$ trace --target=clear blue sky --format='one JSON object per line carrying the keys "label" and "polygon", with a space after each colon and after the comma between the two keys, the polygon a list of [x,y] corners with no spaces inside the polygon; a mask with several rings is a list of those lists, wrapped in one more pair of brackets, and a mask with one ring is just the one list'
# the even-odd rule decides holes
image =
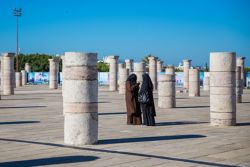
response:
{"label": "clear blue sky", "polygon": [[60,54],[66,51],[83,51],[98,52],[100,58],[111,54],[115,54],[119,55],[121,59],[129,58],[133,58],[138,61],[147,54],[151,53],[159,57],[168,64],[173,64],[177,65],[183,59],[191,58],[194,65],[204,65],[208,60],[210,51],[236,51],[238,56],[243,56],[247,57],[247,65],[250,65],[250,0],[0,0],[0,52],[15,51],[15,19],[12,13],[13,8],[20,7],[23,9],[23,14],[20,20],[20,48],[22,53],[39,53]]}

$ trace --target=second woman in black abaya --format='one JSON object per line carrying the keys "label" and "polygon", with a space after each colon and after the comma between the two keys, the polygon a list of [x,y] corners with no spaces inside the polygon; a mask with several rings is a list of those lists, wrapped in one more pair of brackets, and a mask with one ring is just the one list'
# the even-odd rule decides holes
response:
{"label": "second woman in black abaya", "polygon": [[143,80],[139,94],[146,91],[148,95],[149,101],[146,103],[140,103],[142,114],[143,112],[143,124],[149,126],[154,126],[155,124],[155,118],[154,118],[156,115],[154,103],[153,94],[153,85],[151,80],[148,74],[143,74]]}

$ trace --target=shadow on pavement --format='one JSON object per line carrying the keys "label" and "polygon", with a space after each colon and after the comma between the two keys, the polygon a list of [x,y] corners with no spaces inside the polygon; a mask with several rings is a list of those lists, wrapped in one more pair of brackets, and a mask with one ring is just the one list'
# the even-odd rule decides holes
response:
{"label": "shadow on pavement", "polygon": [[131,152],[123,151],[118,151],[107,149],[86,148],[82,147],[73,146],[69,146],[61,144],[51,143],[42,142],[32,141],[22,140],[10,139],[0,138],[0,141],[12,142],[27,143],[31,144],[44,145],[54,147],[60,147],[69,149],[74,149],[78,150],[96,152],[103,153],[107,153],[125,155],[136,156],[140,157],[153,158],[165,160],[183,162],[190,163],[194,164],[211,166],[222,167],[235,167],[235,165],[230,165],[214,162],[210,162],[199,160],[195,160],[182,158],[178,158],[166,156],[157,155],[140,153]]}
{"label": "shadow on pavement", "polygon": [[186,121],[178,121],[176,122],[162,122],[156,123],[156,126],[167,126],[182,125],[197,124],[205,124],[210,122],[200,122]]}
{"label": "shadow on pavement", "polygon": [[28,167],[39,166],[52,165],[61,164],[76,163],[89,161],[93,161],[99,158],[95,156],[63,156],[65,157],[60,157],[42,158],[38,159],[24,160],[16,161],[4,162],[0,162],[0,166],[3,167],[17,166]]}
{"label": "shadow on pavement", "polygon": [[40,123],[40,121],[15,121],[13,122],[0,122],[0,125],[6,125],[19,124],[25,124],[36,123]]}

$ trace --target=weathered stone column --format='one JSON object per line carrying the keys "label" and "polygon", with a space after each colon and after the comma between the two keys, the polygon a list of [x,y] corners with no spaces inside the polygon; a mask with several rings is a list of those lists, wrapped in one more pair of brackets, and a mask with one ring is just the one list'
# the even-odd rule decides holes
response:
{"label": "weathered stone column", "polygon": [[15,76],[16,82],[16,87],[21,87],[22,85],[22,77],[21,72],[16,72],[15,74],[16,78]]}
{"label": "weathered stone column", "polygon": [[169,65],[165,70],[165,73],[168,74],[175,75],[175,67],[173,65]]}
{"label": "weathered stone column", "polygon": [[27,73],[31,72],[31,67],[29,63],[25,63],[25,70]]}
{"label": "weathered stone column", "polygon": [[110,65],[109,76],[109,90],[112,91],[117,91],[118,85],[118,62],[119,56],[109,56]]}
{"label": "weathered stone column", "polygon": [[154,90],[157,90],[157,67],[156,58],[154,57],[148,57],[149,63],[149,75],[152,81],[154,88]]}
{"label": "weathered stone column", "polygon": [[237,57],[236,62],[236,66],[240,66],[241,68],[241,73],[242,85],[243,89],[245,86],[245,82],[244,71],[244,67],[245,57]]}
{"label": "weathered stone column", "polygon": [[242,103],[242,98],[243,88],[242,84],[243,86],[242,82],[243,80],[241,78],[241,66],[237,66],[236,69],[236,99],[237,103]]}
{"label": "weathered stone column", "polygon": [[27,83],[27,72],[25,70],[21,70],[22,80],[22,85],[26,85]]}
{"label": "weathered stone column", "polygon": [[172,108],[176,107],[176,97],[175,80],[175,75],[168,74],[164,74],[159,76],[158,85],[158,107],[163,108]]}
{"label": "weathered stone column", "polygon": [[79,145],[92,144],[97,143],[98,139],[98,84],[97,57],[97,53],[88,53],[70,52],[66,52],[65,57],[64,84],[63,108],[64,116],[64,140],[65,144],[72,145]]}
{"label": "weathered stone column", "polygon": [[3,87],[4,77],[3,73],[4,69],[4,65],[3,58],[2,56],[0,57],[1,61],[1,90],[3,93]]}
{"label": "weathered stone column", "polygon": [[3,94],[5,95],[9,95],[14,94],[14,89],[13,78],[15,74],[14,71],[14,55],[16,54],[12,53],[3,53],[3,61],[4,65],[3,63],[4,68],[3,71]]}
{"label": "weathered stone column", "polygon": [[119,94],[125,94],[126,90],[126,81],[128,77],[129,73],[129,69],[128,69],[125,67],[121,68],[119,70]]}
{"label": "weathered stone column", "polygon": [[210,81],[209,72],[204,72],[203,86],[203,90],[205,91],[209,91],[210,89]]}
{"label": "weathered stone column", "polygon": [[126,59],[125,61],[126,67],[129,71],[129,73],[132,73],[133,71],[133,59]]}
{"label": "weathered stone column", "polygon": [[57,59],[49,59],[50,66],[49,79],[50,77],[49,84],[49,88],[52,89],[57,89],[58,87],[58,69],[59,63]]}
{"label": "weathered stone column", "polygon": [[185,89],[189,89],[189,70],[191,66],[191,60],[183,60],[183,65],[184,79],[184,85],[183,85]]}
{"label": "weathered stone column", "polygon": [[136,74],[137,78],[137,82],[143,83],[142,82],[142,76],[145,72],[146,71],[145,67],[145,63],[144,62],[140,62],[138,63],[134,63],[134,74]]}
{"label": "weathered stone column", "polygon": [[163,62],[159,60],[157,60],[157,73],[162,72],[162,68]]}
{"label": "weathered stone column", "polygon": [[199,70],[197,69],[189,69],[189,96],[193,97],[196,96],[200,96],[200,83]]}
{"label": "weathered stone column", "polygon": [[235,74],[236,64],[236,57],[234,52],[211,52],[210,55],[210,124],[220,126],[229,126],[236,125],[236,78]]}

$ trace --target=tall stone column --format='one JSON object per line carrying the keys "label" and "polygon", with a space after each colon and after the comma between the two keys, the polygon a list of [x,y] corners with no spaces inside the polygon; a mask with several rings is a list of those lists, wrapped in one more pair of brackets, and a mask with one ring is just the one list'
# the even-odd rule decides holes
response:
{"label": "tall stone column", "polygon": [[236,99],[237,103],[242,103],[242,98],[243,88],[242,84],[243,85],[242,83],[243,81],[241,77],[241,66],[237,66],[236,69]]}
{"label": "tall stone column", "polygon": [[154,57],[148,57],[149,63],[149,75],[152,81],[154,88],[154,90],[157,90],[157,67],[156,58]]}
{"label": "tall stone column", "polygon": [[117,90],[118,86],[118,62],[119,56],[109,56],[110,65],[109,74],[109,90],[112,91],[117,91],[118,89]]}
{"label": "tall stone column", "polygon": [[200,83],[199,70],[197,69],[189,69],[189,96],[193,97],[196,96],[200,96]]}
{"label": "tall stone column", "polygon": [[126,59],[125,61],[126,67],[129,71],[129,73],[132,73],[133,71],[133,59]]}
{"label": "tall stone column", "polygon": [[3,74],[3,94],[5,95],[9,95],[14,94],[14,88],[13,79],[15,74],[14,71],[14,55],[16,54],[12,53],[3,53],[3,64],[4,62],[3,67],[4,65]]}
{"label": "tall stone column", "polygon": [[65,52],[65,60],[64,81],[65,86],[64,87],[63,105],[64,119],[64,140],[65,144],[72,145],[85,145],[97,143],[98,139],[98,84],[97,57],[97,53],[89,53],[69,52]]}
{"label": "tall stone column", "polygon": [[125,67],[121,68],[119,70],[119,94],[125,94],[126,90],[126,81],[128,77],[129,73],[129,69],[128,69]]}
{"label": "tall stone column", "polygon": [[245,57],[237,57],[236,64],[236,66],[240,66],[241,68],[241,76],[243,89],[245,86],[245,80],[244,73],[244,69],[245,65],[244,67]]}
{"label": "tall stone column", "polygon": [[146,72],[145,65],[145,63],[144,62],[140,62],[138,63],[134,63],[134,74],[136,74],[137,78],[137,82],[138,82],[142,83],[143,79],[142,80],[142,75]]}
{"label": "tall stone column", "polygon": [[4,79],[4,74],[3,76],[4,66],[3,57],[0,57],[1,59],[1,90],[3,93],[3,86],[4,84],[3,85]]}
{"label": "tall stone column", "polygon": [[25,70],[27,73],[31,72],[31,67],[29,63],[25,63]]}
{"label": "tall stone column", "polygon": [[183,65],[184,79],[184,87],[185,89],[189,89],[189,70],[191,66],[191,60],[183,60]]}
{"label": "tall stone column", "polygon": [[205,91],[209,91],[210,89],[210,81],[209,72],[204,72],[203,86],[203,90]]}
{"label": "tall stone column", "polygon": [[25,70],[21,70],[22,80],[22,85],[26,85],[27,83],[27,72]]}
{"label": "tall stone column", "polygon": [[58,87],[58,69],[59,63],[57,59],[49,59],[50,66],[49,79],[50,77],[49,84],[49,88],[52,89],[57,89]]}
{"label": "tall stone column", "polygon": [[16,80],[16,87],[21,87],[22,85],[22,77],[21,72],[16,72],[15,74],[16,78],[15,76]]}
{"label": "tall stone column", "polygon": [[168,66],[165,70],[165,73],[168,74],[175,75],[175,67],[172,65]]}
{"label": "tall stone column", "polygon": [[157,60],[157,73],[162,72],[162,68],[163,62],[159,60]]}
{"label": "tall stone column", "polygon": [[168,74],[164,74],[159,76],[158,87],[158,107],[161,108],[172,108],[176,107],[176,97],[175,80],[175,75]]}
{"label": "tall stone column", "polygon": [[236,125],[236,78],[235,74],[236,64],[236,57],[234,52],[211,52],[210,55],[210,124],[220,126],[231,126]]}

